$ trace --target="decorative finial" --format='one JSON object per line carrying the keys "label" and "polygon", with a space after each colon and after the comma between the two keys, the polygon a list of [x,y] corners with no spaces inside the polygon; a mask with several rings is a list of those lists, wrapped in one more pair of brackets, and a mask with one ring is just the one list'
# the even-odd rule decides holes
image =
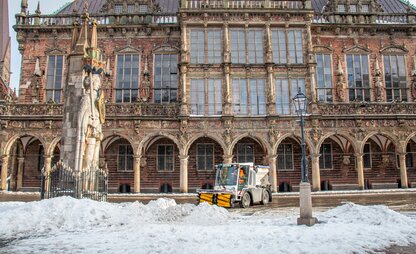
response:
{"label": "decorative finial", "polygon": [[35,12],[37,15],[41,15],[40,6],[40,1],[38,1],[38,3],[37,8]]}
{"label": "decorative finial", "polygon": [[21,15],[26,15],[26,13],[28,6],[28,0],[22,0],[21,3]]}
{"label": "decorative finial", "polygon": [[98,43],[97,40],[97,23],[95,19],[93,19],[92,26],[93,24],[91,35],[91,42],[90,44],[91,48],[97,48]]}
{"label": "decorative finial", "polygon": [[88,1],[89,0],[85,0],[84,9],[84,13],[87,14],[88,14],[88,8],[89,10]]}

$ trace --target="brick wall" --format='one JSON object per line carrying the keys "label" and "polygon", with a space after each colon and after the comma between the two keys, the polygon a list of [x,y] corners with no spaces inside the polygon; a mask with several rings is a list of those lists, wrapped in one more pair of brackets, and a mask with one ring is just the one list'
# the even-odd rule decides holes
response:
{"label": "brick wall", "polygon": [[37,140],[28,145],[26,149],[25,156],[23,171],[23,189],[30,190],[39,190],[41,183],[41,170],[44,164],[40,165],[39,164],[40,155],[41,156],[45,155],[43,152],[40,154],[42,147],[41,143]]}

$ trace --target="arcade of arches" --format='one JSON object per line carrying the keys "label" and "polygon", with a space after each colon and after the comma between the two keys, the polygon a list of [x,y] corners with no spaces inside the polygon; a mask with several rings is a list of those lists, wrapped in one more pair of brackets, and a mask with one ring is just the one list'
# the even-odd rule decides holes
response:
{"label": "arcade of arches", "polygon": [[[279,134],[279,138],[268,139],[264,132],[257,135],[249,133],[234,136],[231,141],[216,133],[211,136],[198,134],[188,134],[186,141],[179,135],[164,134],[159,132],[145,137],[139,140],[132,140],[131,136],[109,135],[103,140],[100,164],[109,171],[109,191],[113,193],[144,192],[193,192],[200,188],[212,187],[215,179],[215,165],[220,163],[249,162],[270,166],[271,172],[270,176],[274,192],[297,191],[301,177],[300,168],[301,149],[299,136],[293,133]],[[316,142],[306,139],[309,177],[314,190],[341,190],[414,187],[416,180],[415,154],[416,150],[416,137],[412,134],[401,140],[388,133],[370,133],[360,141],[347,134],[330,133],[322,137]],[[15,136],[2,143],[1,178],[1,189],[12,191],[39,191],[41,184],[41,172],[50,170],[60,157],[60,138],[46,140],[35,135],[25,134]]]}

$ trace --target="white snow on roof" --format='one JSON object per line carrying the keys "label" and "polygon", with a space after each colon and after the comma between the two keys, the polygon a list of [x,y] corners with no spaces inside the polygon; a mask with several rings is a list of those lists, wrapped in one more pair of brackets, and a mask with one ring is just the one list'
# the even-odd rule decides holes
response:
{"label": "white snow on roof", "polygon": [[315,214],[320,223],[312,227],[297,226],[298,209],[268,209],[248,215],[242,210],[229,210],[205,204],[197,206],[190,204],[177,205],[173,199],[159,199],[146,205],[138,202],[118,204],[110,203],[100,203],[88,200],[77,200],[66,197],[27,203],[0,203],[0,252],[15,253],[227,253],[363,253],[374,250],[380,250],[392,244],[405,245],[416,242],[416,219],[393,211],[384,206],[361,206],[353,204],[346,204],[328,211]]}

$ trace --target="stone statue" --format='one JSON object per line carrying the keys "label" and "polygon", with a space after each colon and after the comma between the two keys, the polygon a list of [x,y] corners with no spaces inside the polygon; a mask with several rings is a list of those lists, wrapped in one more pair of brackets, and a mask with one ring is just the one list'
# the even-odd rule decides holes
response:
{"label": "stone statue", "polygon": [[382,75],[381,70],[379,64],[378,58],[376,56],[375,63],[375,79],[376,97],[377,101],[382,101],[383,97],[383,91],[384,89],[381,76]]}
{"label": "stone statue", "polygon": [[339,58],[338,62],[337,79],[337,85],[336,89],[338,97],[340,102],[345,102],[346,100],[345,95],[346,87],[346,83],[344,80],[344,73],[342,67],[341,61]]}
{"label": "stone statue", "polygon": [[84,87],[84,94],[81,100],[81,109],[79,113],[80,125],[81,123],[80,134],[82,163],[81,170],[84,171],[90,167],[94,167],[99,165],[99,159],[100,143],[102,139],[102,130],[100,118],[100,111],[98,105],[98,93],[101,87],[101,83],[100,74],[94,74],[91,76],[86,76],[83,83]]}

